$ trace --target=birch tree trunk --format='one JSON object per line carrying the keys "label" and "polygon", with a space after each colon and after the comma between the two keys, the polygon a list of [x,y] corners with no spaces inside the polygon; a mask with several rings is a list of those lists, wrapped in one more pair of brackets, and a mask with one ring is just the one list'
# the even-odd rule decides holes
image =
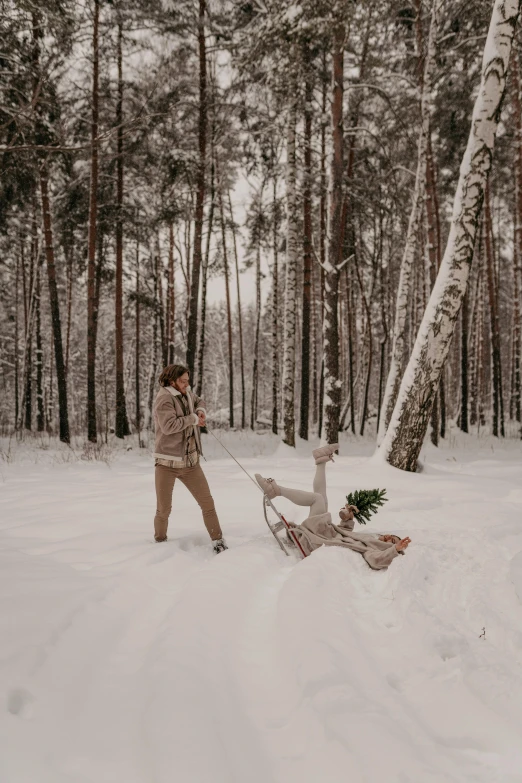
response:
{"label": "birch tree trunk", "polygon": [[[202,259],[202,242],[204,215],[206,146],[207,140],[207,85],[206,62],[205,21],[206,4],[205,0],[199,0],[198,38],[199,56],[199,111],[198,126],[199,156],[197,178],[195,222],[192,274],[190,289],[190,296],[186,359],[191,379],[193,379],[196,359],[199,285]],[[187,267],[187,277],[189,277],[189,272]]]}
{"label": "birch tree trunk", "polygon": [[340,264],[342,249],[342,219],[343,203],[342,190],[343,168],[343,128],[344,50],[345,29],[343,23],[337,22],[334,32],[332,63],[332,94],[331,108],[332,130],[332,148],[330,179],[330,197],[328,255],[325,265],[325,288],[323,334],[324,376],[323,407],[324,437],[327,443],[337,443],[340,420],[341,382],[339,376],[339,346],[338,307]]}
{"label": "birch tree trunk", "polygon": [[296,355],[295,336],[297,297],[297,264],[298,242],[298,222],[296,188],[296,133],[297,111],[296,88],[294,78],[290,98],[291,102],[288,115],[287,136],[286,200],[287,206],[286,278],[285,285],[283,339],[283,415],[284,441],[287,445],[295,447],[295,364]]}
{"label": "birch tree trunk", "polygon": [[382,411],[380,417],[378,437],[378,445],[383,441],[397,398],[406,354],[406,347],[408,304],[410,296],[411,280],[417,241],[422,215],[425,187],[428,140],[432,107],[432,78],[435,65],[436,41],[441,0],[434,0],[433,4],[421,94],[421,124],[418,145],[418,154],[416,176],[412,203],[405,244],[401,264],[396,303],[390,366],[385,389]]}
{"label": "birch tree trunk", "polygon": [[416,471],[418,458],[426,432],[436,391],[449,350],[459,312],[466,289],[487,179],[492,163],[495,137],[506,86],[506,78],[514,32],[520,8],[520,0],[495,0],[494,7],[483,58],[481,82],[474,108],[470,135],[462,163],[454,204],[451,228],[443,260],[402,383],[387,433],[381,447],[381,454],[392,466],[405,470]]}

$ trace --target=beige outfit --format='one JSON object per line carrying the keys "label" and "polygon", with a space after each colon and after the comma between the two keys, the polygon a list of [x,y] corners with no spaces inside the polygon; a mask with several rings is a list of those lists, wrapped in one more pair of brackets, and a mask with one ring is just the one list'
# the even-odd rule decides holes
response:
{"label": "beige outfit", "polygon": [[172,505],[172,497],[174,485],[177,478],[185,485],[199,505],[202,511],[204,523],[212,540],[218,540],[222,538],[222,534],[214,503],[205,474],[199,464],[192,467],[168,467],[163,464],[156,464],[155,471],[155,481],[157,500],[157,508],[154,521],[155,535],[156,540],[164,540],[167,535],[168,521]]}
{"label": "beige outfit", "polygon": [[222,533],[207,480],[199,463],[199,457],[202,452],[196,411],[205,412],[203,401],[190,390],[184,395],[172,387],[160,387],[154,406],[154,416],[156,432],[155,451],[155,480],[157,500],[157,507],[154,523],[156,541],[163,541],[167,536],[168,521],[172,505],[172,495],[175,482],[177,478],[187,487],[201,508],[205,525],[212,540],[222,539]]}
{"label": "beige outfit", "polygon": [[199,461],[198,457],[202,452],[198,423],[197,411],[206,412],[202,399],[188,389],[186,395],[182,395],[178,390],[171,387],[160,387],[154,404],[155,438],[155,458],[171,462],[178,467],[187,467],[194,466]]}
{"label": "beige outfit", "polygon": [[345,547],[361,554],[371,568],[377,570],[387,568],[399,553],[394,543],[381,541],[376,535],[368,533],[353,533],[355,519],[334,524],[328,509],[326,487],[325,462],[316,466],[312,493],[288,488],[278,485],[281,495],[297,505],[310,507],[310,515],[301,525],[289,524],[307,556],[322,545]]}
{"label": "beige outfit", "polygon": [[374,533],[353,533],[353,521],[334,525],[330,512],[310,516],[300,525],[290,525],[307,555],[321,546],[341,546],[361,554],[371,568],[377,570],[387,568],[399,554],[394,543],[381,541]]}

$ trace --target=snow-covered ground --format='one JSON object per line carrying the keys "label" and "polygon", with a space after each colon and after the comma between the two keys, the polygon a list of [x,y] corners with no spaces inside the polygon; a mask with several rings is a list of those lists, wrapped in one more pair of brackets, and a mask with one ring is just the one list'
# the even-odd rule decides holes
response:
{"label": "snow-covered ground", "polygon": [[[429,449],[422,474],[404,474],[370,459],[371,443],[345,443],[342,455],[328,469],[331,508],[336,511],[351,488],[387,487],[390,501],[373,520],[370,529],[411,535],[411,547],[387,572],[371,572],[359,554],[325,547],[302,562],[283,556],[263,522],[260,494],[239,467],[207,439],[210,458],[205,467],[230,549],[217,557],[211,552],[195,501],[178,485],[167,544],[152,542],[153,470],[149,456],[133,449],[105,462],[69,459],[66,451],[10,450],[4,441],[0,471],[0,782],[7,783],[377,783],[437,783],[450,782],[521,783],[522,771],[522,446],[467,438],[439,451]],[[256,437],[230,433],[223,437],[251,473],[257,471],[297,487],[309,488],[314,468],[303,444],[295,454],[268,435]],[[282,500],[279,506],[298,522],[303,517]]]}

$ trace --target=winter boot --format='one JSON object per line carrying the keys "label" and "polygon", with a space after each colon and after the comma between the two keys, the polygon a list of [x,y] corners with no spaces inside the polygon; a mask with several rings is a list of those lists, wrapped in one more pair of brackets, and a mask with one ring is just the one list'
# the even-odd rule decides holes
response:
{"label": "winter boot", "polygon": [[224,539],[223,538],[212,541],[213,547],[215,553],[217,554],[222,552],[228,549],[228,547]]}
{"label": "winter boot", "polygon": [[274,479],[270,478],[266,479],[259,474],[255,474],[256,481],[263,491],[266,496],[270,499],[274,498],[281,495],[280,489]]}
{"label": "winter boot", "polygon": [[315,460],[316,465],[326,462],[330,461],[334,461],[333,457],[333,453],[339,448],[339,444],[330,444],[313,450],[312,454]]}

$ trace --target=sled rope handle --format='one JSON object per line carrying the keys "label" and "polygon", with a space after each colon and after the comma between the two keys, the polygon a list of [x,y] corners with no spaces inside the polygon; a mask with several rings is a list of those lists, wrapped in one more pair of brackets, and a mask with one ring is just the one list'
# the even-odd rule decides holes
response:
{"label": "sled rope handle", "polygon": [[[217,437],[211,429],[207,427],[207,431],[211,434],[222,447],[245,473],[259,490],[263,493],[263,497],[267,497],[255,480],[226,447]],[[282,514],[276,511],[283,521],[287,531],[298,547],[304,559],[306,555],[294,532]]]}
{"label": "sled rope handle", "polygon": [[255,480],[248,472],[239,462],[234,456],[219,439],[210,428],[209,429],[207,425],[207,430],[216,440],[222,447],[231,457],[241,469],[250,479],[259,491],[260,490],[264,495],[262,488],[259,486]]}

